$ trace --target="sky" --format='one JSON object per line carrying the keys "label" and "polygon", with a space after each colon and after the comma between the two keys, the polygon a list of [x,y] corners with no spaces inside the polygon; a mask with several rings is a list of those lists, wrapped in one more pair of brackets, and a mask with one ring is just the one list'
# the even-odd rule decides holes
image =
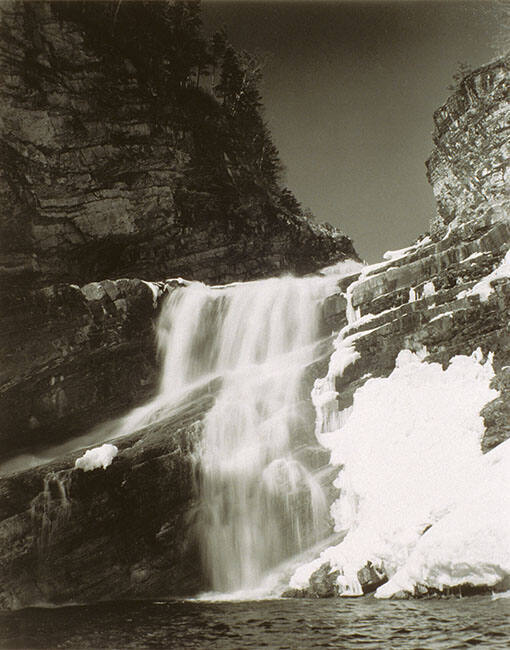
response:
{"label": "sky", "polygon": [[327,221],[351,237],[360,256],[369,262],[377,262],[385,251],[406,247],[427,230],[436,205],[426,178],[424,164],[432,150],[433,111],[446,101],[459,62],[465,62],[475,68],[496,58],[501,37],[502,2],[490,0],[400,0],[309,2],[302,0],[268,2],[202,0],[202,16],[207,32],[224,26],[233,45],[265,60],[262,93],[267,121],[287,172],[284,181],[304,207],[311,209],[319,221]]}

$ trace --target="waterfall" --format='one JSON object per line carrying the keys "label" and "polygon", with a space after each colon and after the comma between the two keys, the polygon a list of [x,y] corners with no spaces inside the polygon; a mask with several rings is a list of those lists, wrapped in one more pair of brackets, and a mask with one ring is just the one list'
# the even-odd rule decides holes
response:
{"label": "waterfall", "polygon": [[31,505],[31,518],[34,523],[35,527],[39,532],[38,544],[41,549],[45,549],[52,541],[53,537],[58,531],[61,526],[67,521],[70,515],[71,501],[69,497],[69,472],[66,470],[58,472],[50,472],[44,478],[43,491],[33,501]]}
{"label": "waterfall", "polygon": [[328,505],[318,471],[328,458],[319,450],[314,434],[314,415],[309,398],[311,387],[310,367],[324,353],[322,303],[326,295],[335,288],[335,276],[300,278],[289,277],[213,287],[196,282],[175,288],[165,302],[158,325],[158,345],[163,358],[159,394],[152,403],[134,411],[123,426],[127,430],[160,417],[190,396],[214,383],[220,386],[213,405],[205,417],[202,438],[196,457],[200,504],[198,527],[204,562],[213,591],[228,592],[256,587],[269,570],[323,538],[328,530]]}

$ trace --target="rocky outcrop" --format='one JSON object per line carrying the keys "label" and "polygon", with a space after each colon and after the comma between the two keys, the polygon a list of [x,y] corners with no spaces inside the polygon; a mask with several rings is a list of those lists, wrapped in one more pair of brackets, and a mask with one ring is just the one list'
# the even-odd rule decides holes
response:
{"label": "rocky outcrop", "polygon": [[194,529],[195,469],[192,458],[194,446],[200,430],[200,420],[212,396],[203,396],[189,410],[116,442],[120,452],[108,468],[85,471],[73,468],[78,453],[0,481],[0,537],[2,550],[0,608],[14,608],[43,603],[92,602],[114,596],[119,598],[162,597],[172,594],[189,595],[206,588]]}
{"label": "rocky outcrop", "polygon": [[157,373],[156,348],[153,319],[157,314],[157,288],[139,280],[121,280],[89,283],[83,286],[59,284],[24,292],[13,291],[2,294],[0,325],[2,333],[2,360],[0,398],[0,451],[2,457],[29,447],[34,450],[37,446],[66,439],[126,410],[150,397],[156,385]]}
{"label": "rocky outcrop", "polygon": [[[337,581],[340,571],[332,568],[330,562],[326,562],[313,572],[309,579],[309,584],[306,588],[300,589],[288,589],[281,596],[288,598],[327,598],[340,596],[342,592],[338,585]],[[374,566],[369,560],[366,565],[358,571],[357,578],[362,588],[363,594],[368,594],[374,592],[378,587],[386,582],[387,578],[383,570]]]}
{"label": "rocky outcrop", "polygon": [[[4,81],[0,90],[0,187],[1,227],[0,278],[33,283],[75,282],[80,284],[105,278],[135,277],[156,280],[179,276],[215,283],[274,275],[289,270],[305,274],[337,259],[356,255],[349,239],[332,228],[315,224],[301,216],[294,197],[286,208],[290,194],[260,175],[261,158],[247,153],[235,161],[227,143],[235,138],[237,144],[254,136],[230,131],[216,98],[204,89],[186,86],[173,96],[164,88],[149,87],[131,60],[115,50],[115,43],[107,51],[86,32],[86,20],[96,7],[86,2],[84,12],[61,9],[66,3],[11,3],[2,3],[1,18],[0,70]],[[121,5],[120,14],[135,5]]]}
{"label": "rocky outcrop", "polygon": [[443,234],[446,227],[453,222],[460,223],[472,220],[476,213],[480,218],[489,212],[503,216],[508,206],[507,189],[510,183],[508,164],[510,153],[508,141],[509,119],[509,94],[508,87],[510,60],[507,56],[468,74],[461,82],[458,89],[434,115],[434,149],[427,163],[427,174],[437,202],[437,217],[432,224],[432,230]]}

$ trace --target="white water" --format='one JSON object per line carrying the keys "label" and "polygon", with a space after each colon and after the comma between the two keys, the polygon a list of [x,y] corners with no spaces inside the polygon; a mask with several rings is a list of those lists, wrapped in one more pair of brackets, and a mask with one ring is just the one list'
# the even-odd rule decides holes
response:
{"label": "white water", "polygon": [[38,543],[42,549],[49,545],[54,535],[58,533],[60,527],[66,522],[70,515],[71,501],[68,494],[69,474],[68,470],[64,470],[59,472],[50,472],[45,476],[43,492],[36,496],[31,505],[31,515],[32,521],[37,522],[36,528],[39,532]]}
{"label": "white water", "polygon": [[134,411],[125,421],[123,431],[131,431],[172,411],[178,403],[219,377],[221,383],[214,404],[205,417],[203,435],[197,457],[201,505],[198,525],[204,560],[212,589],[221,592],[255,589],[271,569],[322,539],[328,531],[328,504],[321,484],[313,431],[313,414],[308,403],[311,385],[306,378],[306,369],[323,350],[321,343],[321,312],[323,299],[335,289],[338,273],[323,277],[271,279],[221,287],[209,287],[197,282],[175,289],[164,304],[158,327],[158,343],[164,361],[159,394],[152,403]]}

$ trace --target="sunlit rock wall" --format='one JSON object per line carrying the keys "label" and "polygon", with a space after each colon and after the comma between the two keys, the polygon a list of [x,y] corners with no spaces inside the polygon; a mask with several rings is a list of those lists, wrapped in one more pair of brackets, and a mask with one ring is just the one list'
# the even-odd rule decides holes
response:
{"label": "sunlit rock wall", "polygon": [[499,218],[508,210],[510,178],[508,163],[510,156],[510,146],[508,134],[510,126],[509,105],[510,58],[507,56],[472,72],[461,81],[459,88],[434,114],[434,149],[427,163],[427,172],[437,203],[438,215],[432,226],[433,230],[441,231],[452,222],[465,222],[489,213]]}

